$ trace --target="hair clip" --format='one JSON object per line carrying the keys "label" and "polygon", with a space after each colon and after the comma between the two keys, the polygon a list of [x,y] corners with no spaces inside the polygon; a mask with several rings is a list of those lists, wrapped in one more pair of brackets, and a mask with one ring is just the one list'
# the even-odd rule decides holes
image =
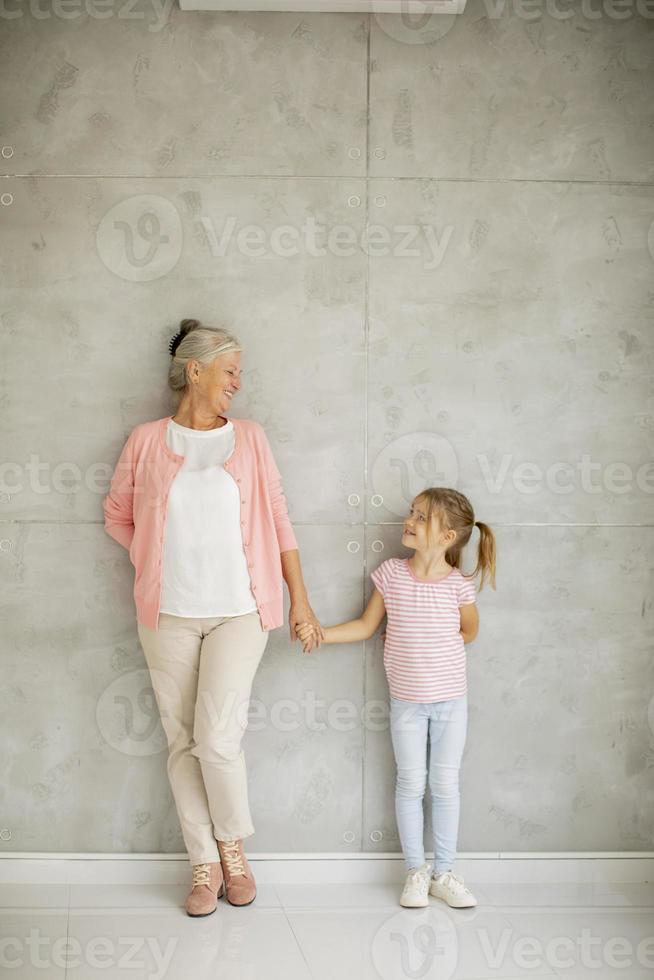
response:
{"label": "hair clip", "polygon": [[169,351],[171,356],[175,356],[174,355],[178,347],[181,342],[183,336],[181,329],[171,340],[169,344]]}

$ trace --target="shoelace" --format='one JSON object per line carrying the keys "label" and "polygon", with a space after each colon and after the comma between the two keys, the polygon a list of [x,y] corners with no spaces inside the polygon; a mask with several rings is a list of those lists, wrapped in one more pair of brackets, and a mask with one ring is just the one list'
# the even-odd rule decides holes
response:
{"label": "shoelace", "polygon": [[193,878],[192,883],[194,888],[197,885],[210,885],[210,866],[208,863],[204,863],[194,866],[193,867]]}
{"label": "shoelace", "polygon": [[222,852],[230,875],[241,875],[245,876],[245,870],[237,840],[230,842],[222,842]]}
{"label": "shoelace", "polygon": [[410,871],[408,875],[408,885],[417,887],[425,883],[425,881],[428,877],[428,872],[419,868],[412,871]]}
{"label": "shoelace", "polygon": [[449,886],[451,885],[452,881],[456,882],[455,886],[455,890],[463,891],[467,890],[462,877],[453,872],[449,871],[444,873],[439,877],[439,881]]}

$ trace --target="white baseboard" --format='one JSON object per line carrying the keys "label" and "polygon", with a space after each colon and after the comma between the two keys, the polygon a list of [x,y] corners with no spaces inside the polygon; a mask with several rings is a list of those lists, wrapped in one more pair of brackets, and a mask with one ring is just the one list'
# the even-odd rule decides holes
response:
{"label": "white baseboard", "polygon": [[[654,852],[504,852],[464,853],[457,856],[456,870],[471,882],[541,883],[558,882],[590,883],[603,882],[654,882]],[[189,882],[189,862],[186,854],[133,854],[0,852],[0,883],[97,883],[174,884]],[[246,852],[256,878],[260,883],[397,883],[404,874],[402,855],[378,853],[332,854],[287,854]]]}

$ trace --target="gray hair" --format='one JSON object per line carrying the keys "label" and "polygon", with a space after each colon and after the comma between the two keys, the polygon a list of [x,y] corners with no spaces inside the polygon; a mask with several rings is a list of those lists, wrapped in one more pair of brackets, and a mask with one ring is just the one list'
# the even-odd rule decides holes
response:
{"label": "gray hair", "polygon": [[180,322],[180,329],[176,337],[181,334],[181,338],[171,359],[168,374],[168,386],[180,400],[188,385],[186,366],[190,360],[197,360],[203,367],[207,367],[218,357],[229,352],[243,350],[237,338],[225,329],[201,324],[199,320],[185,319]]}

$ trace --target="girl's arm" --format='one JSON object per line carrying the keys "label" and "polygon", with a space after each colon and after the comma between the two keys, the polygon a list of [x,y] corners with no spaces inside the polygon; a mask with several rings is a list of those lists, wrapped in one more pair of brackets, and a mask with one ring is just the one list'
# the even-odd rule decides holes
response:
{"label": "girl's arm", "polygon": [[[380,592],[375,588],[361,617],[329,627],[323,627],[324,635],[323,643],[352,643],[370,639],[378,628],[385,614],[385,607],[383,598]],[[303,623],[296,631],[303,643],[308,639],[312,632],[313,628],[310,623]]]}
{"label": "girl's arm", "polygon": [[469,643],[473,641],[477,635],[479,626],[479,614],[475,603],[467,603],[459,607],[461,628],[460,632],[463,638],[464,643]]}

